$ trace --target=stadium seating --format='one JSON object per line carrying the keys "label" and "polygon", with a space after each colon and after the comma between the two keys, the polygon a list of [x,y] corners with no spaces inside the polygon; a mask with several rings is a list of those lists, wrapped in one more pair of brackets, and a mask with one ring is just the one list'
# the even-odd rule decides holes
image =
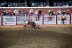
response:
{"label": "stadium seating", "polygon": [[[5,1],[0,3],[0,7],[27,7],[29,6],[25,3],[27,2],[7,2]],[[31,2],[31,7],[49,7],[50,6],[49,2]],[[72,6],[72,1],[68,2],[55,2],[53,3],[55,7],[56,6],[64,6],[69,7],[67,6]]]}

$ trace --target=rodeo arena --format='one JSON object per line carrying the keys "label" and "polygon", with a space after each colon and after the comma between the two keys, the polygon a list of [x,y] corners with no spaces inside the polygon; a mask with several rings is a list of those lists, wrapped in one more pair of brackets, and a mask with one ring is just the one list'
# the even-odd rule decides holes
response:
{"label": "rodeo arena", "polygon": [[72,7],[6,7],[8,8],[4,7],[1,8],[0,6],[0,48],[72,48]]}

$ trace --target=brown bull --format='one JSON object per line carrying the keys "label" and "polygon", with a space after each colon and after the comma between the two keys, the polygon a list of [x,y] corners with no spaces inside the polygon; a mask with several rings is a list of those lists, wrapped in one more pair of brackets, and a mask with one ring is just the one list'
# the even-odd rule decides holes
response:
{"label": "brown bull", "polygon": [[29,26],[29,25],[35,28],[36,28],[36,23],[31,20],[29,20],[27,25]]}

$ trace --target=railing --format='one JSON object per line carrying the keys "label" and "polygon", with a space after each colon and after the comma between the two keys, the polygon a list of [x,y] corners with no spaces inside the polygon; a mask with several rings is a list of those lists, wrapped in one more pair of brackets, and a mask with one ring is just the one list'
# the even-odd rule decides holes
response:
{"label": "railing", "polygon": [[[31,19],[29,17],[25,17],[25,16],[0,16],[0,25],[16,25],[16,24],[23,24],[24,23],[24,21],[28,21],[28,19]],[[56,14],[56,15],[50,16],[49,15],[46,15],[43,13],[41,17],[41,20],[37,20],[38,18],[37,16],[33,18],[31,17],[34,22],[38,21],[39,23],[44,25],[44,24],[63,24],[61,19],[61,15]],[[64,21],[65,22],[65,24],[72,24],[72,14],[69,15],[65,15],[66,16],[66,20]],[[34,18],[35,18],[35,19]],[[34,19],[34,20],[33,20]]]}

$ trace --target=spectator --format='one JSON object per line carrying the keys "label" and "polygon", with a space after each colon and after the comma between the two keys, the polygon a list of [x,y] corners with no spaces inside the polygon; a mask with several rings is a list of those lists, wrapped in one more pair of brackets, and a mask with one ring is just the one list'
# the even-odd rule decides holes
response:
{"label": "spectator", "polygon": [[32,3],[32,7],[34,7],[34,5],[36,4]]}
{"label": "spectator", "polygon": [[15,17],[16,10],[15,11],[14,9],[13,14]]}
{"label": "spectator", "polygon": [[70,13],[69,9],[68,11],[67,9],[66,14],[69,15]]}
{"label": "spectator", "polygon": [[39,14],[38,13],[37,9],[36,11],[35,9],[35,15]]}
{"label": "spectator", "polygon": [[19,9],[18,13],[19,12],[18,16],[21,16],[21,11]]}
{"label": "spectator", "polygon": [[1,6],[2,7],[4,7],[4,3],[2,1]]}
{"label": "spectator", "polygon": [[51,11],[49,10],[48,10],[48,11],[49,16]]}
{"label": "spectator", "polygon": [[8,10],[6,10],[6,15],[8,15]]}
{"label": "spectator", "polygon": [[12,3],[10,1],[8,4],[8,7],[13,7]]}
{"label": "spectator", "polygon": [[1,3],[0,6],[1,8]]}
{"label": "spectator", "polygon": [[54,6],[58,5],[56,4],[58,3],[54,2]]}
{"label": "spectator", "polygon": [[3,15],[6,16],[6,11],[5,12],[4,10]]}
{"label": "spectator", "polygon": [[60,16],[61,14],[61,10],[60,9],[57,11]]}
{"label": "spectator", "polygon": [[38,20],[40,20],[40,15],[41,17],[42,11],[41,10],[38,10]]}
{"label": "spectator", "polygon": [[61,6],[64,4],[61,2],[60,5]]}
{"label": "spectator", "polygon": [[50,12],[50,15],[54,15],[54,13],[52,9]]}
{"label": "spectator", "polygon": [[36,1],[34,4],[35,8],[37,5]]}
{"label": "spectator", "polygon": [[32,8],[30,11],[29,11],[31,16],[32,16],[34,11],[33,10]]}
{"label": "spectator", "polygon": [[66,16],[63,14],[61,17],[63,24],[64,24],[65,19],[66,21]]}
{"label": "spectator", "polygon": [[66,7],[69,7],[68,3],[67,2]]}
{"label": "spectator", "polygon": [[65,14],[65,11],[63,11],[62,14]]}
{"label": "spectator", "polygon": [[44,1],[43,6],[44,7],[46,7],[46,3]]}
{"label": "spectator", "polygon": [[29,15],[29,11],[27,9],[26,14],[27,17]]}
{"label": "spectator", "polygon": [[8,3],[6,2],[4,2],[4,7],[8,7]]}
{"label": "spectator", "polygon": [[17,9],[15,15],[17,15],[18,17],[19,13],[19,9],[18,11]]}
{"label": "spectator", "polygon": [[12,13],[9,9],[8,14],[10,16],[12,16]]}
{"label": "spectator", "polygon": [[25,10],[22,11],[22,16],[25,16],[26,12],[25,14]]}

